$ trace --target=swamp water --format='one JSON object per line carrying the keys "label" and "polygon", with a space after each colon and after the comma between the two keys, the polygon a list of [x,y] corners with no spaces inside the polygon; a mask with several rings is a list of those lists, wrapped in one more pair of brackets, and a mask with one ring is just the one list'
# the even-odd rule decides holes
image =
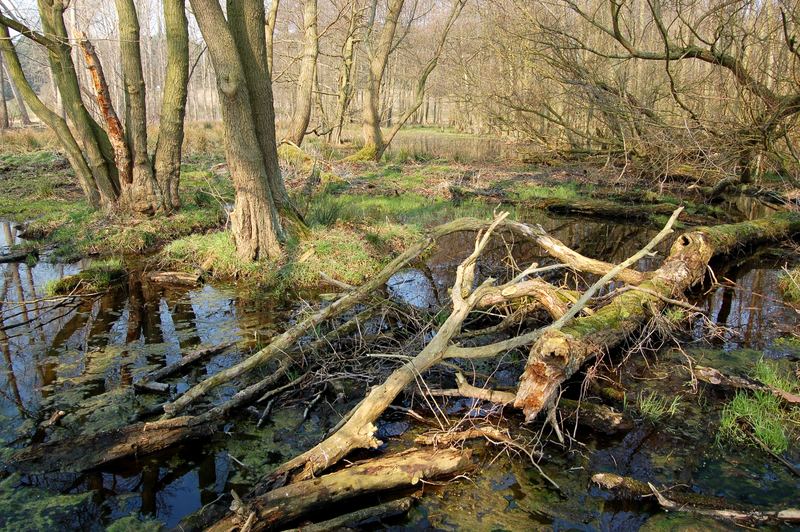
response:
{"label": "swamp water", "polygon": [[[144,372],[169,364],[194,347],[236,341],[242,345],[207,360],[173,382],[178,393],[209,374],[236,363],[249,352],[244,346],[270,337],[307,306],[299,302],[272,301],[255,306],[237,297],[236,287],[206,286],[190,289],[153,285],[133,275],[121,285],[98,297],[53,303],[41,301],[47,282],[79,271],[86,263],[62,265],[41,261],[35,264],[13,263],[0,265],[2,312],[0,347],[4,359],[0,376],[0,430],[4,459],[15,449],[40,440],[47,434],[39,425],[59,409],[67,413],[50,438],[63,438],[122,425],[137,410],[159,399],[134,393],[131,385]],[[650,504],[620,502],[590,483],[591,473],[609,471],[659,483],[683,484],[700,493],[764,505],[797,505],[800,482],[765,454],[745,447],[731,449],[713,444],[722,396],[710,389],[694,394],[687,384],[684,355],[668,344],[656,354],[632,355],[624,369],[602,369],[604,378],[626,388],[631,398],[642,390],[657,391],[667,397],[682,395],[680,415],[660,421],[658,430],[643,422],[626,435],[601,437],[582,429],[568,430],[577,440],[569,447],[548,444],[541,467],[562,489],[553,490],[523,456],[514,456],[483,442],[468,444],[479,451],[479,468],[466,479],[442,486],[427,485],[419,503],[403,518],[386,524],[396,527],[481,530],[567,529],[571,530],[669,528],[688,523],[704,528],[718,526],[689,517],[663,514]],[[137,519],[157,521],[169,528],[233,489],[240,494],[271,469],[319,441],[349,407],[326,396],[303,422],[304,405],[297,403],[278,408],[260,429],[254,417],[244,413],[210,441],[189,442],[164,452],[82,474],[12,475],[0,481],[0,528],[16,530],[131,528],[145,525]],[[762,356],[787,363],[800,353],[795,342],[786,340],[797,321],[796,311],[783,305],[776,285],[783,265],[797,259],[777,248],[734,259],[716,267],[722,286],[697,296],[695,303],[706,309],[712,322],[726,327],[711,347],[683,346],[698,362],[725,370],[746,370]],[[516,217],[542,226],[581,254],[614,262],[633,254],[658,231],[637,225],[554,218],[533,211]],[[459,233],[446,240],[419,266],[396,275],[389,283],[390,292],[416,306],[432,309],[445,298],[456,265],[469,253],[474,236]],[[391,448],[409,446],[408,422],[381,422],[381,435]],[[478,267],[485,276],[505,268],[506,245],[498,242]],[[492,362],[500,386],[514,385],[517,374]],[[536,259],[537,250],[520,246],[513,256],[524,265]],[[10,224],[4,224],[5,246],[19,243]],[[650,270],[659,264],[662,257],[645,259],[638,267]],[[699,340],[709,328],[699,319],[693,333]],[[217,402],[234,391],[222,388],[214,397]]]}

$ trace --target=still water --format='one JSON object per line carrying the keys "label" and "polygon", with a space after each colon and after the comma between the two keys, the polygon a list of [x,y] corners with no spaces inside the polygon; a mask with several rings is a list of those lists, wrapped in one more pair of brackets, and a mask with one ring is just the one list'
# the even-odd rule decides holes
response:
{"label": "still water", "polygon": [[[0,265],[0,349],[4,358],[0,372],[0,436],[6,451],[46,439],[66,438],[125,424],[132,414],[153,399],[133,394],[132,385],[143,373],[173,362],[194,348],[234,341],[238,344],[173,380],[173,393],[180,393],[195,382],[241,360],[255,342],[285,328],[298,313],[317,302],[273,300],[255,305],[239,297],[235,287],[206,285],[190,289],[155,285],[136,273],[106,294],[74,300],[42,300],[47,283],[79,271],[89,263],[51,264],[44,257],[33,265],[21,262]],[[211,441],[182,445],[160,454],[79,475],[64,474],[21,477],[0,485],[7,498],[0,525],[9,528],[36,528],[24,504],[21,508],[8,490],[47,500],[58,492],[79,498],[54,500],[47,527],[99,529],[116,519],[133,514],[154,518],[169,528],[233,488],[240,494],[264,473],[317,442],[346,409],[324,400],[304,422],[302,405],[289,405],[273,415],[271,422],[257,429],[254,418],[245,414]],[[589,485],[587,463],[575,457],[574,450],[555,450],[544,468],[565,487],[566,496],[553,496],[522,458],[489,460],[475,480],[430,490],[401,525],[441,528],[596,528],[615,524],[634,530],[654,515],[652,507],[628,508],[605,504],[603,495]],[[721,285],[697,294],[695,303],[708,310],[711,322],[724,327],[714,347],[727,354],[754,348],[775,359],[797,355],[775,340],[789,334],[797,321],[796,311],[782,304],[776,285],[783,265],[796,261],[794,256],[778,249],[716,265]],[[517,214],[524,221],[538,223],[581,254],[616,262],[634,253],[658,231],[638,225],[547,217],[539,212]],[[436,308],[446,301],[454,269],[475,242],[473,234],[455,234],[442,241],[423,263],[397,275],[389,283],[390,292],[421,308]],[[673,447],[694,445],[679,435],[668,441],[656,439],[638,448],[640,464],[627,472],[638,472],[666,482],[675,479],[654,464]],[[479,275],[500,275],[512,266],[506,258],[508,242],[496,242],[479,264]],[[800,485],[777,470],[764,477],[764,458],[746,455],[759,483],[770,483],[774,490],[800,489]],[[707,472],[730,467],[726,460],[707,448],[709,460],[692,466],[698,470],[697,490],[715,490]],[[513,257],[520,264],[549,261],[535,247],[517,245]],[[586,435],[587,450],[624,448],[628,444],[618,439],[598,440]],[[3,247],[22,243],[13,225],[3,222]],[[59,428],[45,430],[39,425],[60,409],[66,413]],[[669,245],[659,246],[662,256],[645,259],[637,267],[655,269]],[[694,335],[701,338],[708,325],[698,320]],[[218,400],[233,392],[223,388],[211,400]]]}

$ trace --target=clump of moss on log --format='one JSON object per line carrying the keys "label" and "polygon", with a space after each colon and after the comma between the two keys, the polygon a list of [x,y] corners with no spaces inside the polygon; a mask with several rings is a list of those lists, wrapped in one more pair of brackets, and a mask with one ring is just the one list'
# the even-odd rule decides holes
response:
{"label": "clump of moss on log", "polygon": [[77,274],[66,276],[60,279],[49,282],[45,287],[45,291],[48,296],[69,295],[97,292],[105,290],[123,278],[126,273],[119,259],[108,259],[93,262],[89,267]]}

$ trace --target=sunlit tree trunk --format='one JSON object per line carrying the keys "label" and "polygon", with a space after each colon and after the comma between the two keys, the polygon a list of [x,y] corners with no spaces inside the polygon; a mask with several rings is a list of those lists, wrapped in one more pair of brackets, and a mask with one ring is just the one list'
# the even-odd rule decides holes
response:
{"label": "sunlit tree trunk", "polygon": [[[280,174],[275,175],[277,164],[274,130],[274,114],[270,82],[267,75],[266,38],[264,31],[264,7],[261,0],[243,0],[228,2],[228,22],[217,0],[190,0],[201,32],[206,42],[214,65],[225,133],[227,161],[235,190],[235,206],[231,216],[232,228],[238,255],[245,260],[276,257],[281,253],[280,244],[283,234],[270,184],[281,179]],[[262,124],[261,135],[272,132],[271,147],[264,154],[262,142],[267,144],[270,139],[258,136],[257,131],[258,112],[273,119],[271,124]],[[268,102],[268,109],[258,108],[257,101]],[[258,93],[254,98],[250,91],[251,84]],[[245,69],[251,69],[248,76]]]}
{"label": "sunlit tree trunk", "polygon": [[340,75],[339,90],[337,96],[337,105],[333,136],[333,141],[337,144],[341,144],[342,140],[342,131],[346,114],[353,95],[353,80],[355,72],[355,44],[356,34],[358,27],[358,19],[357,14],[358,2],[353,1],[346,39],[342,48],[342,53],[343,61],[341,66]]}
{"label": "sunlit tree trunk", "polygon": [[0,129],[7,129],[9,126],[8,112],[5,97],[5,76],[2,55],[0,55]]}
{"label": "sunlit tree trunk", "polygon": [[271,77],[273,73],[274,49],[274,36],[280,0],[271,0],[269,13],[267,18],[265,32],[267,60],[268,69]]}
{"label": "sunlit tree trunk", "polygon": [[81,91],[71,53],[70,41],[63,18],[65,7],[59,0],[39,0],[39,10],[45,35],[52,36],[53,45],[48,48],[50,63],[62,100],[67,115],[71,124],[76,140],[82,148],[100,194],[101,205],[108,208],[115,205],[119,190],[119,184],[114,161],[113,149],[105,132],[91,117],[82,100]]}
{"label": "sunlit tree trunk", "polygon": [[304,28],[304,46],[300,69],[295,96],[296,105],[293,115],[287,139],[298,146],[302,144],[310,119],[313,102],[313,96],[319,44],[317,26],[317,0],[304,0],[303,20]]}
{"label": "sunlit tree trunk", "polygon": [[180,169],[189,76],[189,50],[188,23],[185,13],[184,0],[163,0],[164,17],[167,45],[166,72],[165,76],[160,118],[159,131],[154,159],[155,173],[166,204],[175,210],[180,207],[179,189]]}

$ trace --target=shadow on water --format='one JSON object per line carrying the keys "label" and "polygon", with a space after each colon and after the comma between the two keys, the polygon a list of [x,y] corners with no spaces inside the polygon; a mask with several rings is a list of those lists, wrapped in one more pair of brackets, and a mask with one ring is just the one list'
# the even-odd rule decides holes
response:
{"label": "shadow on water", "polygon": [[[124,424],[136,410],[157,399],[133,395],[131,384],[144,372],[169,364],[194,347],[236,341],[241,346],[263,331],[281,330],[296,310],[293,302],[277,301],[255,308],[238,297],[235,289],[207,285],[192,289],[155,286],[133,273],[123,284],[102,295],[77,300],[41,301],[48,282],[79,271],[88,263],[52,264],[43,260],[33,265],[14,263],[0,265],[2,312],[0,316],[0,348],[3,360],[0,375],[0,435],[6,450],[46,439],[60,439]],[[160,454],[107,467],[82,475],[51,475],[13,479],[17,488],[73,494],[92,494],[81,506],[91,518],[81,528],[99,528],[118,518],[135,513],[151,516],[170,526],[234,488],[241,494],[262,474],[317,442],[338,419],[331,407],[323,404],[303,423],[301,406],[283,408],[261,429],[250,418],[233,422],[212,441],[181,446]],[[589,472],[582,453],[565,452],[548,457],[548,473],[561,476],[566,497],[554,496],[533,470],[507,458],[489,462],[475,480],[432,491],[410,515],[405,525],[444,528],[638,528],[652,513],[652,507],[632,509],[604,499],[604,495],[589,489]],[[720,343],[721,350],[760,349],[776,357],[783,355],[773,344],[795,321],[794,311],[781,304],[775,284],[787,258],[778,252],[734,260],[718,267],[720,280],[732,281],[698,297],[698,304],[706,306],[712,319],[728,328]],[[551,218],[535,211],[518,215],[522,221],[539,224],[580,253],[612,262],[620,261],[640,249],[659,229],[630,224]],[[455,267],[474,245],[473,234],[451,234],[422,263],[395,276],[388,285],[391,292],[417,306],[433,309],[445,302]],[[240,361],[249,351],[238,346],[208,360],[173,382],[178,393],[204,377]],[[479,276],[504,276],[515,266],[505,259],[510,242],[496,241],[478,265]],[[512,258],[519,264],[552,262],[536,247],[517,244]],[[48,433],[39,426],[58,410],[67,412],[61,426]],[[656,268],[670,244],[660,245],[660,256],[643,259],[637,267],[647,270]],[[63,515],[54,514],[51,524],[68,526],[76,507],[65,505]],[[26,521],[24,507],[0,518],[7,526]],[[3,223],[4,245],[21,243],[11,224]],[[622,444],[614,440],[588,441],[589,448],[602,449]],[[558,271],[553,278],[585,284],[593,279],[574,279]],[[233,393],[223,387],[214,400]],[[705,333],[698,323],[696,336]],[[10,489],[6,480],[0,489]],[[652,465],[640,470],[653,472]]]}

